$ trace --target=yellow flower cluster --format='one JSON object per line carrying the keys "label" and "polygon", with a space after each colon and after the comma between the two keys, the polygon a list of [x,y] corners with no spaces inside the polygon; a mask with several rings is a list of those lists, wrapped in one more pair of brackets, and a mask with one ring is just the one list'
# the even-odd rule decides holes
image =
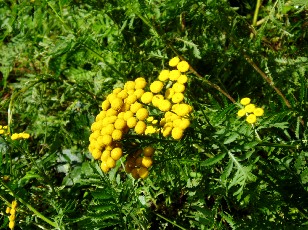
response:
{"label": "yellow flower cluster", "polygon": [[0,134],[7,134],[8,128],[8,126],[4,126],[0,125]]}
{"label": "yellow flower cluster", "polygon": [[15,199],[13,202],[12,200],[11,208],[9,207],[6,208],[6,213],[9,214],[10,214],[9,219],[9,228],[12,229],[14,228],[15,224],[15,220],[16,214],[15,216],[16,212],[17,202]]}
{"label": "yellow flower cluster", "polygon": [[148,146],[143,149],[144,150],[139,150],[133,154],[129,156],[128,157],[125,165],[125,169],[127,173],[131,173],[132,176],[136,179],[140,178],[143,179],[147,177],[149,173],[148,168],[150,168],[151,167],[153,163],[153,159],[152,158],[155,151],[156,150],[152,147]]}
{"label": "yellow flower cluster", "polygon": [[256,105],[255,104],[251,104],[251,99],[249,98],[243,98],[242,100],[241,98],[240,104],[243,105],[243,108],[240,109],[237,114],[240,117],[246,116],[246,121],[251,124],[253,124],[257,121],[257,117],[263,116],[264,112],[265,111],[261,108],[256,107]]}
{"label": "yellow flower cluster", "polygon": [[[101,104],[102,111],[96,117],[95,121],[91,126],[92,133],[89,138],[89,150],[95,160],[101,160],[101,167],[102,171],[107,172],[116,165],[116,161],[120,159],[123,154],[123,151],[119,143],[127,133],[132,129],[136,135],[149,135],[161,132],[164,137],[171,135],[174,139],[178,140],[182,138],[184,131],[190,124],[188,117],[192,110],[192,107],[184,102],[184,98],[185,84],[188,79],[183,73],[189,70],[189,64],[184,61],[180,61],[177,57],[170,60],[170,66],[176,66],[177,69],[171,70],[162,70],[157,80],[148,85],[145,79],[140,77],[132,81],[127,81],[123,88],[117,88],[113,90]],[[151,113],[155,114],[160,119],[155,119],[151,116]],[[146,174],[145,169],[141,169]],[[145,177],[138,174],[141,178]]]}
{"label": "yellow flower cluster", "polygon": [[22,133],[13,133],[11,137],[12,140],[25,139],[29,139],[30,135],[30,134],[24,132]]}

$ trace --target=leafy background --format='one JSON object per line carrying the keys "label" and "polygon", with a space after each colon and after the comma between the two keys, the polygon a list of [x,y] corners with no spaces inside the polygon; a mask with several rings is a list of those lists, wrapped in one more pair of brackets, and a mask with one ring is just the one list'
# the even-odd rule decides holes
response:
{"label": "leafy background", "polygon": [[[20,200],[16,220],[16,229],[109,229],[306,229],[308,214],[307,186],[308,180],[307,153],[307,97],[308,45],[307,2],[302,0],[253,1],[249,0],[165,1],[111,1],[52,0],[48,1],[0,1],[1,41],[0,64],[1,80],[0,125],[9,125],[11,133],[26,131],[32,135],[28,141],[13,141],[2,135],[0,141],[0,177],[1,229],[7,229],[8,219],[5,208],[14,199]],[[194,108],[190,127],[181,141],[161,140],[141,137],[122,141],[128,153],[136,141],[142,147],[150,145],[156,148],[155,163],[147,180],[135,180],[121,168],[125,158],[108,174],[103,174],[88,152],[90,127],[106,95],[126,81],[142,76],[150,82],[154,80],[162,69],[167,68],[168,60],[177,55],[189,62],[192,68],[187,89],[188,99]],[[254,129],[236,116],[239,98],[249,97],[258,105],[265,109],[265,116]]]}

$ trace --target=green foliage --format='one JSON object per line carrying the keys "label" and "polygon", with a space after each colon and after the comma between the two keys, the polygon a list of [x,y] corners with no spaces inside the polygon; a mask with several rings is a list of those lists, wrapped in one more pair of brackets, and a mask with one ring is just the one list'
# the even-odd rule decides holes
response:
{"label": "green foliage", "polygon": [[[16,228],[27,229],[236,229],[306,229],[308,222],[308,170],[307,163],[308,155],[307,130],[308,110],[307,91],[308,87],[307,2],[302,0],[282,1],[263,1],[259,11],[255,11],[257,1],[216,1],[212,0],[202,1],[142,1],[134,0],[108,1],[80,0],[32,1],[0,1],[0,73],[1,98],[0,105],[0,126],[8,125],[8,134],[0,134],[0,217],[0,229],[6,229],[9,222],[5,209],[14,199],[18,201],[15,224]],[[178,55],[190,64],[186,101],[193,106],[194,110],[190,118],[191,124],[180,141],[158,136],[130,136],[122,141],[126,154],[108,174],[103,173],[88,151],[90,127],[99,111],[101,102],[114,88],[121,87],[127,81],[142,76],[149,82],[154,81],[161,70],[168,68],[168,59]],[[139,148],[151,145],[155,148],[154,163],[146,180],[136,180],[123,169],[127,156]],[[255,104],[264,109],[265,113],[253,126],[236,115],[241,106],[238,102],[242,97],[250,97]],[[25,132],[30,134],[29,140],[11,140],[10,134]]]}

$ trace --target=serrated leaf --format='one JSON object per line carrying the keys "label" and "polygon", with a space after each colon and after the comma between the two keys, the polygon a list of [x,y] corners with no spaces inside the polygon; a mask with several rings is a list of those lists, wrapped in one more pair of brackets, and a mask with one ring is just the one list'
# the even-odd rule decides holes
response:
{"label": "serrated leaf", "polygon": [[228,144],[236,140],[239,136],[239,134],[237,133],[232,133],[224,142],[224,144]]}
{"label": "serrated leaf", "polygon": [[221,153],[223,154],[219,154],[215,156],[212,158],[208,159],[204,161],[199,165],[203,166],[209,166],[217,163],[223,159],[225,157],[226,153]]}

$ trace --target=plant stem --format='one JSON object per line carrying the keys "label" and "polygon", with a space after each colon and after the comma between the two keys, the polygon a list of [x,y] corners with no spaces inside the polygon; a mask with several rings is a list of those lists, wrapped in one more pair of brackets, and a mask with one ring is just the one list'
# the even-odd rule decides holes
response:
{"label": "plant stem", "polygon": [[255,26],[256,26],[257,22],[258,15],[260,6],[261,6],[261,0],[257,0],[256,6],[253,19],[252,25]]}
{"label": "plant stem", "polygon": [[16,199],[21,203],[27,207],[30,210],[38,217],[55,228],[59,228],[58,227],[57,223],[54,222],[49,219],[42,214],[38,211],[35,208],[25,201],[14,192],[12,191],[10,187],[8,187],[1,179],[0,182],[11,194]]}

